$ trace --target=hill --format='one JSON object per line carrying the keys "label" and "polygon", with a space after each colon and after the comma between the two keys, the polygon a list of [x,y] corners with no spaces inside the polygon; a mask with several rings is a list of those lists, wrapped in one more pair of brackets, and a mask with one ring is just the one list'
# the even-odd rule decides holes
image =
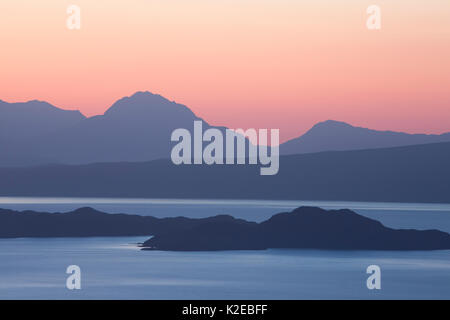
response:
{"label": "hill", "polygon": [[290,140],[284,143],[280,147],[280,154],[295,154],[310,153],[326,151],[338,151],[381,148],[444,142],[450,142],[450,133],[445,133],[440,135],[428,134],[410,134],[401,132],[387,131],[381,131],[358,127],[353,126],[344,122],[330,120],[318,123],[304,134],[296,138]]}
{"label": "hill", "polygon": [[450,248],[450,235],[436,230],[419,231],[415,230],[396,230],[385,227],[377,221],[361,216],[350,210],[325,210],[314,207],[300,207],[288,213],[280,213],[259,224],[250,224],[232,220],[228,221],[211,220],[184,230],[157,235],[145,242],[143,246],[149,250],[196,251],[231,250],[249,250],[275,248],[316,249],[335,250],[433,250]]}
{"label": "hill", "polygon": [[237,199],[324,200],[450,203],[450,142],[380,149],[327,152],[284,156],[280,157],[280,169],[277,175],[269,176],[259,176],[259,165],[175,165],[169,160],[156,160],[148,162],[130,163],[102,163],[86,165],[52,165],[24,168],[0,168],[0,196],[98,197],[174,198]]}

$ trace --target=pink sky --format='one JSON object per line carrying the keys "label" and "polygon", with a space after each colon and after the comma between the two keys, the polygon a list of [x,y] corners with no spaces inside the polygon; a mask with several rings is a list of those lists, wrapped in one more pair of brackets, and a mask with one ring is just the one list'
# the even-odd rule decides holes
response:
{"label": "pink sky", "polygon": [[[115,100],[138,91],[148,90],[184,104],[212,124],[232,127],[279,128],[282,140],[297,136],[319,121],[334,119],[365,127],[412,132],[438,133],[450,130],[450,0],[398,0],[394,1],[336,0],[147,0],[40,0],[1,0],[0,5],[0,99],[10,102],[40,99],[66,109],[78,109],[87,115],[102,114]],[[382,12],[381,30],[371,31],[366,28],[366,8],[372,4],[380,5]],[[81,7],[81,30],[69,30],[66,26],[66,9],[71,3]]]}

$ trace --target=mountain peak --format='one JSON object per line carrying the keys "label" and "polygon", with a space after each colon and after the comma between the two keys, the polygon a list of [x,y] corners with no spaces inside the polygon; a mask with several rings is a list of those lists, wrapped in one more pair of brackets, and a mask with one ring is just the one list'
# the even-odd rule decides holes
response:
{"label": "mountain peak", "polygon": [[19,104],[21,104],[24,106],[28,106],[34,108],[38,107],[41,108],[56,110],[63,110],[45,101],[35,99],[25,102]]}
{"label": "mountain peak", "polygon": [[319,137],[324,140],[327,137],[332,137],[338,134],[346,134],[360,129],[365,130],[370,130],[368,129],[353,126],[345,122],[334,120],[325,120],[327,121],[318,122],[312,127],[302,136],[296,139],[312,136]]}
{"label": "mountain peak", "polygon": [[352,128],[353,126],[345,122],[334,120],[328,120],[317,123],[310,129],[319,128]]}
{"label": "mountain peak", "polygon": [[351,125],[342,121],[328,120],[316,124],[309,130],[301,136],[288,141],[281,145],[280,150],[280,154],[290,154],[309,153],[327,151],[336,151],[366,149],[382,148],[420,144],[443,142],[450,140],[450,135],[443,134],[439,135],[409,134],[401,132],[387,131],[379,131],[367,128]]}
{"label": "mountain peak", "polygon": [[[0,104],[3,108],[3,112],[6,112],[11,115],[16,114],[16,115],[20,114],[23,116],[29,116],[33,114],[33,116],[42,116],[47,115],[47,117],[49,113],[55,114],[56,113],[68,115],[73,116],[78,119],[82,119],[86,117],[78,110],[67,110],[59,108],[45,101],[35,99],[24,102],[18,102],[10,103],[0,100]],[[4,113],[3,116],[7,116]]]}
{"label": "mountain peak", "polygon": [[[45,101],[37,100],[32,100],[25,102],[18,102],[10,103],[0,100],[0,111],[3,128],[6,131],[15,129],[8,134],[13,137],[13,131],[23,131],[23,126],[25,125],[32,129],[40,126],[43,132],[49,132],[58,128],[73,124],[86,118],[79,110],[68,110],[59,108]],[[5,129],[6,123],[8,123],[8,129]],[[33,136],[38,133],[33,132]]]}
{"label": "mountain peak", "polygon": [[150,101],[157,101],[172,102],[159,94],[153,93],[149,91],[138,91],[129,96],[126,96],[119,100],[119,101],[124,100],[129,100]]}
{"label": "mountain peak", "polygon": [[142,96],[153,97],[163,97],[159,94],[156,94],[151,92],[147,90],[143,91],[137,91],[129,97],[138,97]]}
{"label": "mountain peak", "polygon": [[125,97],[119,100],[119,101],[123,99],[131,101],[153,102],[172,102],[170,101],[159,94],[156,94],[149,91],[138,91],[136,92],[130,96]]}
{"label": "mountain peak", "polygon": [[36,99],[32,99],[34,100],[29,100],[28,103],[41,104],[49,105],[49,103],[48,102]]}
{"label": "mountain peak", "polygon": [[189,110],[186,106],[178,104],[175,102],[169,100],[158,94],[153,93],[148,91],[139,91],[129,96],[124,97],[115,102],[105,113],[105,115],[118,115],[125,116],[131,113],[146,114],[150,112],[167,110],[176,108],[177,109],[184,109]]}

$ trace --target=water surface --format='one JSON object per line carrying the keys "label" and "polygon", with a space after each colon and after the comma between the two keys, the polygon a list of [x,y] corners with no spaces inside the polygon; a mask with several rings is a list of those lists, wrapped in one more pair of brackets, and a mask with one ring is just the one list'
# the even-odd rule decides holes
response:
{"label": "water surface", "polygon": [[[392,252],[296,250],[240,251],[220,252],[179,252],[139,251],[133,243],[144,241],[144,237],[114,238],[15,239],[0,240],[0,299],[334,299],[450,299],[450,251],[416,252]],[[80,266],[82,273],[82,290],[69,290],[65,288],[67,266],[73,264]],[[380,265],[382,271],[381,290],[368,290],[366,286],[366,267],[372,264]]]}
{"label": "water surface", "polygon": [[[450,251],[415,251],[411,252],[288,250],[209,252],[178,252],[140,251],[136,244],[145,241],[148,237],[117,237],[108,238],[4,239],[0,239],[0,299],[450,299]],[[0,207],[18,210],[31,210],[55,212],[64,212],[85,206],[90,206],[109,213],[130,213],[160,217],[175,216],[204,217],[219,214],[227,214],[253,221],[261,221],[278,212],[289,211],[301,205],[319,206],[326,209],[350,208],[361,214],[379,220],[387,226],[398,228],[437,229],[450,232],[450,205],[434,204],[339,202],[198,200],[131,199],[0,198]],[[82,273],[82,290],[69,290],[65,288],[67,266],[74,264],[80,266]],[[382,290],[368,290],[366,286],[366,267],[374,264],[380,266],[382,271]]]}

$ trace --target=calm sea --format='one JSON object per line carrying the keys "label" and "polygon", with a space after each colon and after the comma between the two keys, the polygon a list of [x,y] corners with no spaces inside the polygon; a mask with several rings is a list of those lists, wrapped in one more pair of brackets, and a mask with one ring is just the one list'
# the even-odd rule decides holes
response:
{"label": "calm sea", "polygon": [[[0,239],[0,299],[336,299],[450,299],[450,251],[380,252],[356,251],[284,250],[180,253],[174,252],[140,251],[136,244],[147,239],[146,237],[118,237],[116,238]],[[0,198],[0,207],[21,210],[31,209],[40,211],[63,212],[84,206],[90,206],[109,213],[131,213],[161,217],[172,216],[204,217],[219,214],[227,214],[253,221],[261,221],[276,213],[290,210],[301,205],[319,206],[326,209],[335,208],[350,208],[361,214],[378,220],[390,227],[401,228],[436,229],[450,232],[450,205],[440,204],[375,203],[353,202],[182,200],[147,199],[73,199],[51,198]],[[66,268],[70,265],[78,265],[81,269],[82,290],[66,290]],[[381,290],[368,290],[366,286],[366,268],[370,265],[378,265],[381,269]]]}

